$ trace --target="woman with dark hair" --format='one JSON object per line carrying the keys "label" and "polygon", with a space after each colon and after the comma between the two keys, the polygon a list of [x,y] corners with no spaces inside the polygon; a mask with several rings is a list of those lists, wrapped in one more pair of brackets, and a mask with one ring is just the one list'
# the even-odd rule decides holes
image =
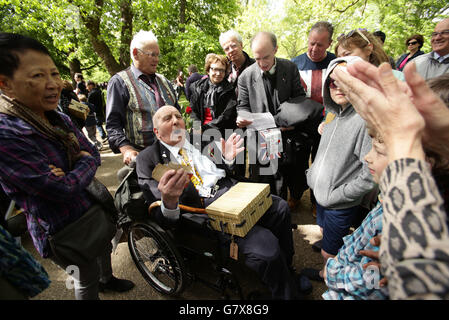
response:
{"label": "woman with dark hair", "polygon": [[[57,255],[51,242],[70,226],[79,226],[79,221],[85,221],[84,217],[104,215],[104,210],[91,199],[86,189],[93,181],[97,168],[101,163],[99,153],[74,124],[66,114],[56,111],[63,85],[59,72],[47,50],[39,41],[18,34],[0,33],[0,133],[0,186],[5,192],[26,214],[28,229],[38,253],[44,258],[49,258],[64,270],[77,266],[79,273],[74,272],[75,296],[78,300],[97,299],[99,290],[127,291],[134,286],[132,282],[115,278],[112,274],[111,259],[111,241],[115,228],[111,227],[101,242],[93,239],[100,244],[98,250],[92,250],[94,257],[85,260],[66,255]],[[73,243],[87,243],[86,239],[73,239]],[[96,235],[100,234],[100,228],[96,227]]]}
{"label": "woman with dark hair", "polygon": [[406,47],[408,51],[409,52],[402,54],[398,60],[397,59],[396,66],[397,70],[402,71],[407,63],[409,62],[418,56],[424,54],[424,52],[420,50],[424,44],[424,40],[423,36],[419,34],[415,34],[407,39],[405,42]]}
{"label": "woman with dark hair", "polygon": [[237,99],[233,86],[225,79],[226,73],[228,69],[228,61],[226,57],[222,55],[213,54],[209,54],[206,59],[205,66],[205,71],[208,76],[196,81],[193,86],[190,99],[192,111],[191,116],[193,120],[201,122],[201,132],[211,128],[219,129],[224,139],[225,129],[234,129],[236,126],[236,119],[237,115],[236,111]]}

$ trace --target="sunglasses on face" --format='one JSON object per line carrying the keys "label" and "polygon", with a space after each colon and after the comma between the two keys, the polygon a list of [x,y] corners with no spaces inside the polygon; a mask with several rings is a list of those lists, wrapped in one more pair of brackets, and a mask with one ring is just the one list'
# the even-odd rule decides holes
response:
{"label": "sunglasses on face", "polygon": [[408,42],[407,46],[408,44],[408,46],[417,44],[419,42],[415,41],[410,41],[412,42]]}

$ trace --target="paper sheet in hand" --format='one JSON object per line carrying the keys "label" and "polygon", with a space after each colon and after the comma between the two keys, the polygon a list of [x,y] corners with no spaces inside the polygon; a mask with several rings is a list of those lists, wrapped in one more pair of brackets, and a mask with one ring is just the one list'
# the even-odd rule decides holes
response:
{"label": "paper sheet in hand", "polygon": [[273,115],[272,114],[268,112],[264,113],[253,113],[245,111],[239,111],[237,116],[243,119],[253,121],[247,128],[250,129],[258,131],[270,128],[275,128],[276,126]]}
{"label": "paper sheet in hand", "polygon": [[190,174],[192,174],[190,167],[185,165],[184,165],[171,162],[167,164],[162,164],[160,163],[153,169],[152,174],[152,178],[156,180],[156,181],[160,181],[160,180],[165,173],[166,172],[173,169],[173,170],[177,170],[181,168],[188,172]]}

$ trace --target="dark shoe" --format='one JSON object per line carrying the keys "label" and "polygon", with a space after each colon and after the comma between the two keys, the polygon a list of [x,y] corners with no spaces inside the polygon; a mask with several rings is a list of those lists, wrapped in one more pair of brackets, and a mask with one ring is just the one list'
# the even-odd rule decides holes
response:
{"label": "dark shoe", "polygon": [[99,292],[111,291],[116,292],[125,292],[130,290],[135,286],[134,283],[128,280],[123,279],[119,279],[113,276],[112,276],[110,280],[106,283],[99,282]]}
{"label": "dark shoe", "polygon": [[311,293],[313,288],[313,287],[310,281],[307,277],[302,274],[297,274],[295,278],[298,290],[302,295],[307,295]]}
{"label": "dark shoe", "polygon": [[301,274],[311,280],[317,281],[324,282],[324,280],[320,275],[320,270],[312,268],[304,268],[301,272]]}
{"label": "dark shoe", "polygon": [[320,240],[312,244],[312,247],[313,251],[317,252],[321,252],[322,246],[321,248],[322,240]]}

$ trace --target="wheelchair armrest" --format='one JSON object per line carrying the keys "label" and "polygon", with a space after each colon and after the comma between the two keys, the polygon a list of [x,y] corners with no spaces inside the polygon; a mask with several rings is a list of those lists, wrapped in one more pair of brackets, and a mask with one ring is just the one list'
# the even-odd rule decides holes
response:
{"label": "wheelchair armrest", "polygon": [[159,201],[154,201],[153,204],[152,202],[148,208],[148,212],[151,217],[152,214],[152,210],[154,210],[156,208],[161,206],[161,200],[157,200]]}
{"label": "wheelchair armrest", "polygon": [[[179,208],[182,210],[190,212],[190,213],[207,214],[205,209],[204,208],[200,208],[192,207],[180,204],[179,203]],[[153,210],[156,208],[161,206],[161,200],[159,200],[152,203],[151,203],[148,209],[148,213],[151,215],[152,210]]]}

